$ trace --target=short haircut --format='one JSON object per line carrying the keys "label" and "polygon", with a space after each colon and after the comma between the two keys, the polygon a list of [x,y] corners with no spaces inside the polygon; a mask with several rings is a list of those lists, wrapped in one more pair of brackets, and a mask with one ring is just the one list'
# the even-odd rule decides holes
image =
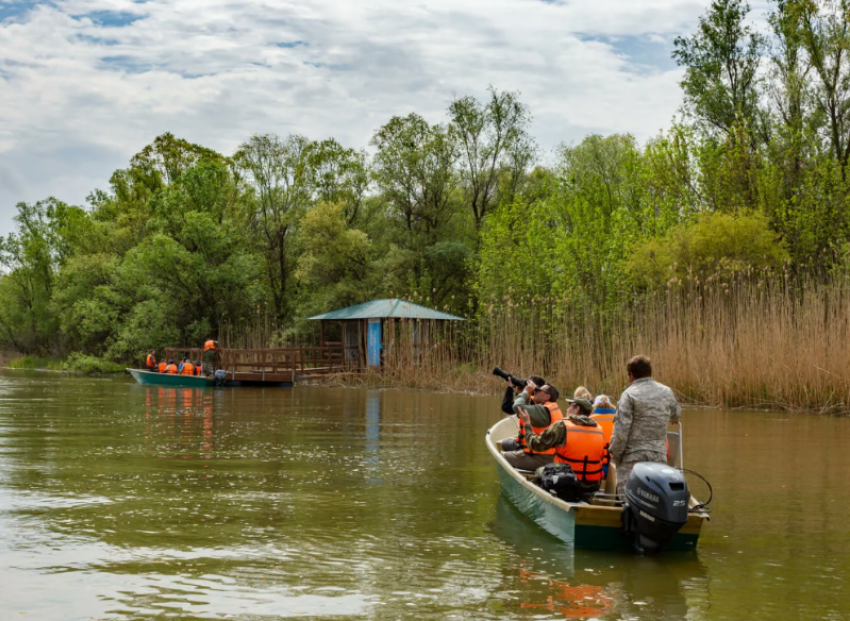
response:
{"label": "short haircut", "polygon": [[631,373],[635,379],[650,377],[652,374],[652,370],[650,358],[644,355],[636,355],[627,362],[627,372]]}
{"label": "short haircut", "polygon": [[559,399],[560,393],[558,389],[552,385],[548,385],[546,392],[550,397],[551,401],[556,401]]}
{"label": "short haircut", "polygon": [[592,402],[593,400],[593,396],[587,388],[583,386],[580,386],[575,389],[574,394],[574,398],[579,398],[586,399]]}
{"label": "short haircut", "polygon": [[539,376],[529,376],[529,379],[534,382],[535,386],[541,387],[546,384],[546,380],[543,378]]}

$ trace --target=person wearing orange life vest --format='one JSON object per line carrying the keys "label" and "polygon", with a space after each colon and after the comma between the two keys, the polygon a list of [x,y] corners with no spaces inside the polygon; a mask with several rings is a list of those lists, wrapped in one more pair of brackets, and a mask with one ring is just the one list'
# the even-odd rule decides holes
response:
{"label": "person wearing orange life vest", "polygon": [[196,376],[200,375],[202,369],[202,365],[200,360],[196,360],[194,364],[194,373]]}
{"label": "person wearing orange life vest", "polygon": [[151,349],[146,358],[146,369],[151,372],[156,372],[158,367],[157,368],[157,363],[155,355],[155,350]]}
{"label": "person wearing orange life vest", "polygon": [[[519,415],[525,428],[527,445],[534,451],[555,450],[554,462],[569,464],[576,476],[583,493],[590,493],[598,490],[604,476],[602,468],[605,454],[604,435],[599,425],[590,417],[593,407],[589,400],[580,399],[566,399],[570,404],[564,419],[552,425],[541,434],[534,433],[529,416],[521,411]],[[537,473],[538,479],[542,472],[542,468],[538,468]]]}
{"label": "person wearing orange life vest", "polygon": [[165,373],[166,371],[167,365],[166,361],[161,361],[158,365],[158,372],[161,373]]}
{"label": "person wearing orange life vest", "polygon": [[170,359],[166,367],[164,372],[167,374],[178,374],[178,368],[173,359]]}
{"label": "person wearing orange life vest", "polygon": [[[538,388],[534,381],[529,379],[523,391],[516,399],[514,408],[517,413],[524,412],[530,421],[531,428],[537,433],[542,433],[553,424],[562,419],[563,415],[557,403],[559,392],[557,388],[549,384],[545,384]],[[554,448],[543,450],[531,450],[526,441],[526,429],[521,425],[516,439],[504,440],[500,443],[500,447],[507,462],[516,469],[527,470],[534,470],[548,463],[553,463],[555,456]]]}
{"label": "person wearing orange life vest", "polygon": [[180,375],[187,375],[191,376],[195,374],[195,370],[194,365],[190,362],[188,358],[184,358],[184,359],[180,366],[179,371]]}
{"label": "person wearing orange life vest", "polygon": [[603,394],[596,397],[593,402],[593,410],[590,418],[596,421],[603,431],[605,443],[605,460],[603,468],[605,476],[607,476],[610,460],[609,447],[616,417],[616,408],[611,402],[609,397]]}
{"label": "person wearing orange life vest", "polygon": [[217,353],[219,346],[218,342],[212,339],[207,339],[204,345],[202,358],[203,362],[203,371],[205,375],[212,376],[216,366]]}

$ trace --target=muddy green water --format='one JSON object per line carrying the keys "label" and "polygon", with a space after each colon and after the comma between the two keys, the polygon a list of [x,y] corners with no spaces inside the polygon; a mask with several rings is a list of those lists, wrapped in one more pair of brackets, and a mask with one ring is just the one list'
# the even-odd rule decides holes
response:
{"label": "muddy green water", "polygon": [[696,552],[647,558],[570,550],[522,518],[501,496],[496,471],[483,444],[485,429],[499,419],[499,399],[410,392],[308,388],[284,389],[189,390],[143,387],[125,380],[87,379],[49,374],[7,373],[0,375],[0,618],[54,621],[96,619],[272,619],[296,617],[370,619],[850,619],[850,496],[845,488],[850,469],[850,420],[767,413],[688,411],[684,415],[686,465],[705,474],[715,486],[714,512]]}

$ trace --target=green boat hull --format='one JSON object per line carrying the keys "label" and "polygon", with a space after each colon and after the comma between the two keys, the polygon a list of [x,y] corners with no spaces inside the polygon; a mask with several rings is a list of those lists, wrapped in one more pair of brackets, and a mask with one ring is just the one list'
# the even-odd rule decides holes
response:
{"label": "green boat hull", "polygon": [[[510,419],[503,419],[488,431],[486,438],[488,450],[495,459],[503,495],[524,515],[533,521],[542,529],[576,549],[603,550],[632,550],[632,542],[622,534],[622,505],[577,503],[569,503],[551,495],[532,483],[510,466],[496,446],[497,441],[516,435],[516,424]],[[696,549],[702,524],[709,519],[706,511],[689,513],[688,521],[682,528],[665,546],[664,551],[691,551]]]}
{"label": "green boat hull", "polygon": [[134,369],[128,369],[129,372],[139,384],[178,387],[187,387],[196,388],[211,387],[214,385],[214,381],[203,376],[194,376],[170,374],[158,373]]}
{"label": "green boat hull", "polygon": [[[499,464],[498,469],[502,491],[520,512],[525,515],[547,532],[577,549],[600,550],[616,550],[627,551],[631,550],[631,542],[623,535],[619,526],[603,526],[577,523],[576,511],[567,511],[556,505],[546,501],[526,488],[515,479]],[[699,534],[679,532],[665,546],[665,551],[688,551],[695,550],[699,539]]]}

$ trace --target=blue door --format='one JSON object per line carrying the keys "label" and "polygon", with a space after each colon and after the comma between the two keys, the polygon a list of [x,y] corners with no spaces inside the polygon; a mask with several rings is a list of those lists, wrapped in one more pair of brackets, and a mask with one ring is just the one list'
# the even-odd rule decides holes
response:
{"label": "blue door", "polygon": [[381,319],[368,319],[367,342],[367,362],[369,366],[380,366],[380,353],[382,348],[381,341]]}

